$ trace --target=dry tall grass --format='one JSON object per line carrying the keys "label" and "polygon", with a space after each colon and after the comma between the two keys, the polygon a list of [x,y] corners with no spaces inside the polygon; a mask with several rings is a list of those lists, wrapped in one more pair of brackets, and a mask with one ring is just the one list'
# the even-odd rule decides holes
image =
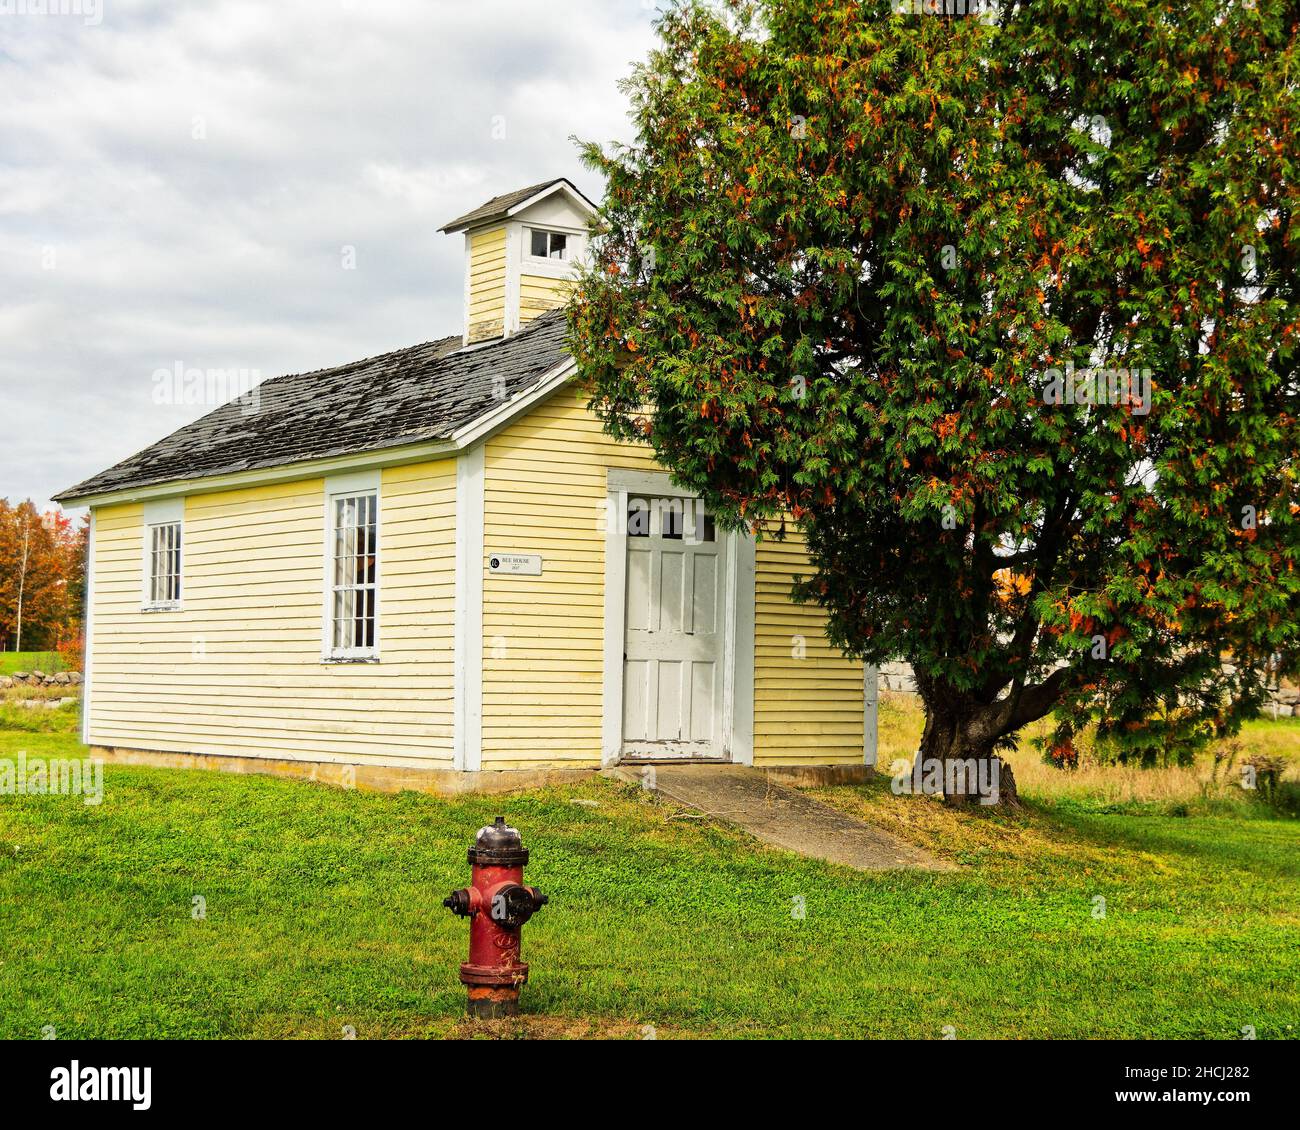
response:
{"label": "dry tall grass", "polygon": [[[1080,742],[1080,766],[1070,771],[1046,764],[1030,739],[1045,736],[1051,725],[1047,719],[1028,727],[1021,734],[1021,748],[1008,755],[1021,796],[1050,803],[1083,802],[1095,806],[1152,805],[1168,808],[1213,800],[1235,803],[1249,800],[1241,786],[1241,766],[1253,755],[1282,756],[1290,763],[1284,779],[1300,781],[1300,719],[1281,718],[1276,721],[1264,718],[1246,724],[1233,757],[1230,749],[1208,750],[1193,766],[1142,769],[1102,763],[1093,755],[1086,739]],[[918,747],[925,719],[918,697],[882,691],[880,698],[877,769],[886,774],[899,759],[910,763]],[[1221,760],[1216,767],[1215,752]]]}

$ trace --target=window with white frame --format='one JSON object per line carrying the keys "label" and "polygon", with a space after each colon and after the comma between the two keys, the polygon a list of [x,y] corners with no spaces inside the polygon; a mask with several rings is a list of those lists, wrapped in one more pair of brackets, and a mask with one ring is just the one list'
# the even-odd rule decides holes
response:
{"label": "window with white frame", "polygon": [[331,658],[367,658],[377,655],[378,531],[378,495],[375,490],[331,496],[328,547],[329,590],[327,597],[326,651]]}
{"label": "window with white frame", "polygon": [[564,233],[539,229],[530,229],[529,253],[531,257],[561,261],[567,261],[569,254],[569,236]]}
{"label": "window with white frame", "polygon": [[181,600],[182,562],[182,523],[178,521],[147,524],[146,535],[146,560],[147,566],[146,591],[146,605],[152,609],[178,608]]}

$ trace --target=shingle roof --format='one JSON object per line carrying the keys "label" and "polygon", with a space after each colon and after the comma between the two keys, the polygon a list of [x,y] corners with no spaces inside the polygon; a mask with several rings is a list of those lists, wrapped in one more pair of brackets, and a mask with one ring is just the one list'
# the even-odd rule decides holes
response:
{"label": "shingle roof", "polygon": [[563,183],[582,200],[594,209],[595,205],[589,200],[566,178],[557,178],[495,197],[467,213],[449,222],[439,230],[444,233],[456,231],[504,217],[512,208],[534,196],[558,184]]}
{"label": "shingle roof", "polygon": [[530,387],[567,358],[565,314],[557,310],[542,315],[519,333],[488,345],[460,349],[460,337],[446,338],[330,369],[270,379],[258,386],[256,410],[250,411],[236,399],[113,467],[55,496],[61,502],[103,493],[443,439]]}

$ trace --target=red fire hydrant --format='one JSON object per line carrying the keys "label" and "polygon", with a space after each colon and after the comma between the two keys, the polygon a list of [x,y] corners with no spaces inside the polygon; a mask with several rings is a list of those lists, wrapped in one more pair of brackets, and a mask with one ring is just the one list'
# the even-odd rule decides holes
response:
{"label": "red fire hydrant", "polygon": [[468,987],[468,1013],[480,1019],[493,1019],[518,1014],[519,987],[527,981],[528,965],[520,960],[520,929],[549,900],[539,889],[523,885],[523,869],[530,856],[517,829],[507,826],[503,817],[497,817],[493,825],[481,828],[467,854],[472,870],[471,887],[454,891],[443,903],[456,915],[470,918],[470,959],[460,966],[460,980]]}

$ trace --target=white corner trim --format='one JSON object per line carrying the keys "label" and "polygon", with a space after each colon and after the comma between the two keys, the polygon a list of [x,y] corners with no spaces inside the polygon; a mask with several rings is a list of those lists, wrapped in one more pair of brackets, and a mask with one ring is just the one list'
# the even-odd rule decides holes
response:
{"label": "white corner trim", "polygon": [[82,715],[81,738],[83,744],[90,745],[93,649],[95,590],[96,510],[90,509],[87,551],[85,607],[82,694]]}
{"label": "white corner trim", "polygon": [[754,754],[754,694],[756,577],[755,556],[756,546],[752,536],[741,533],[731,534],[734,584],[734,681],[732,693],[731,734],[731,761],[744,765],[752,765]]}
{"label": "white corner trim", "polygon": [[878,667],[864,664],[864,765],[876,766],[878,751]]}
{"label": "white corner trim", "polygon": [[617,765],[622,753],[627,544],[626,525],[627,493],[611,484],[607,492],[606,503],[603,580],[604,588],[604,655],[602,709],[602,767]]}
{"label": "white corner trim", "polygon": [[464,273],[463,296],[463,323],[462,345],[466,347],[469,343],[469,336],[471,301],[472,259],[471,232],[467,230],[464,236]]}
{"label": "white corner trim", "polygon": [[479,443],[464,450],[457,458],[456,521],[456,553],[453,688],[454,711],[453,766],[456,770],[479,771],[482,758],[483,586],[485,444]]}
{"label": "white corner trim", "polygon": [[503,337],[508,337],[518,332],[521,324],[521,313],[520,309],[521,293],[522,226],[518,221],[512,221],[506,225],[505,252],[505,286],[503,320]]}

